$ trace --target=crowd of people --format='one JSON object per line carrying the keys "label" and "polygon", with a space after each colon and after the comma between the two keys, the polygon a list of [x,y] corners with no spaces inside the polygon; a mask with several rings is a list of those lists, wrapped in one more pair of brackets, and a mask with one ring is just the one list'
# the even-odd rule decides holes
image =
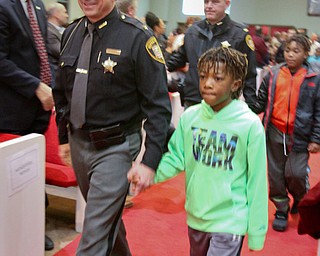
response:
{"label": "crowd of people", "polygon": [[[248,235],[248,245],[251,250],[258,251],[263,249],[268,227],[268,194],[276,209],[272,226],[275,231],[285,231],[288,225],[288,214],[298,214],[298,205],[309,190],[308,175],[310,171],[308,164],[309,154],[320,152],[320,44],[318,35],[314,33],[309,38],[293,28],[271,35],[263,34],[261,26],[256,26],[253,34],[249,33],[248,27],[231,19],[226,12],[231,0],[204,0],[204,18],[190,17],[167,35],[165,21],[150,11],[141,20],[136,17],[138,0],[77,0],[84,16],[68,24],[68,14],[65,6],[59,3],[50,3],[46,9],[41,0],[0,0],[0,92],[3,99],[0,104],[0,132],[22,135],[34,132],[43,134],[47,128],[54,107],[59,133],[59,155],[66,165],[73,167],[83,196],[87,202],[82,236],[78,246],[77,255],[131,255],[122,216],[128,194],[136,195],[156,182],[161,182],[181,172],[186,172],[186,212],[191,256],[212,255],[240,255],[244,237]],[[168,91],[179,91],[184,110],[176,130],[171,125],[171,107]],[[141,161],[133,164],[142,147],[141,128],[145,130],[145,148]],[[261,85],[256,83],[257,69],[265,69]],[[55,246],[50,238],[45,236],[45,249],[50,250]],[[265,113],[261,123],[259,115]]]}
{"label": "crowd of people", "polygon": [[255,30],[253,37],[254,42],[256,47],[256,53],[257,67],[262,68],[269,66],[273,66],[280,63],[284,62],[283,49],[284,51],[285,42],[290,39],[292,35],[299,34],[303,34],[308,38],[310,42],[310,46],[309,57],[308,62],[313,61],[320,61],[316,58],[317,54],[317,50],[320,51],[319,35],[313,32],[309,38],[304,31],[300,31],[294,27],[290,27],[285,31],[274,31],[271,35],[267,32],[263,33],[261,26],[255,26],[254,30]]}

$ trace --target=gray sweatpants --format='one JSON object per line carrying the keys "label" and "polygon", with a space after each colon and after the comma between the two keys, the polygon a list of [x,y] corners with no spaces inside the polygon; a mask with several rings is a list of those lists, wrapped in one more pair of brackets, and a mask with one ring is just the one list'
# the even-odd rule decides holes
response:
{"label": "gray sweatpants", "polygon": [[188,227],[188,233],[190,245],[190,256],[240,256],[241,251],[243,242],[244,236],[226,233],[213,232],[211,233],[199,231]]}
{"label": "gray sweatpants", "polygon": [[269,192],[269,197],[279,211],[287,212],[289,209],[289,201],[288,192],[293,196],[294,200],[300,201],[309,189],[308,174],[307,170],[309,154],[308,152],[298,152],[290,151],[290,142],[292,138],[288,135],[284,134],[273,125],[271,123],[268,127],[266,135],[267,139],[268,174],[269,184],[270,189]]}

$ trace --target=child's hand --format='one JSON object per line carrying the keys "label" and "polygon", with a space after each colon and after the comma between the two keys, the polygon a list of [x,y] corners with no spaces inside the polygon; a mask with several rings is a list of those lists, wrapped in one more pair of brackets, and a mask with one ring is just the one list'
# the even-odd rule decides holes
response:
{"label": "child's hand", "polygon": [[129,171],[127,176],[130,183],[129,194],[133,196],[137,195],[138,194],[137,191],[137,187],[139,183],[140,179],[141,178],[137,175],[139,174],[133,174]]}
{"label": "child's hand", "polygon": [[142,191],[146,189],[151,186],[154,182],[154,179],[155,171],[145,165],[140,163],[141,164],[136,164],[132,166],[127,175],[129,182],[131,182],[130,190],[130,194],[135,195],[139,194]]}
{"label": "child's hand", "polygon": [[309,142],[308,148],[307,148],[310,153],[315,153],[320,152],[320,145],[316,143],[312,142],[310,144]]}
{"label": "child's hand", "polygon": [[70,147],[69,143],[67,144],[63,144],[59,145],[59,156],[64,164],[67,166],[72,167],[71,154]]}

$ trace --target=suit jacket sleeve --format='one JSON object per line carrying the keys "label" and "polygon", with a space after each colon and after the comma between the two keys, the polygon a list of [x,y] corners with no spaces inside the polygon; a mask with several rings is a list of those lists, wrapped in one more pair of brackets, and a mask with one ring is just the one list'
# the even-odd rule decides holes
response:
{"label": "suit jacket sleeve", "polygon": [[47,46],[49,58],[51,56],[57,63],[60,55],[60,46],[61,36],[58,31],[54,28],[51,27],[54,26],[49,24],[48,27]]}
{"label": "suit jacket sleeve", "polygon": [[[27,18],[25,17],[19,17],[15,11],[8,3],[2,8],[0,8],[0,78],[2,86],[10,86],[13,90],[27,98],[33,97],[40,82],[39,75],[40,69],[39,61],[34,45],[33,40],[27,32],[25,28],[29,26]],[[42,17],[39,17],[39,23],[46,23],[44,14]],[[30,62],[26,63],[26,58]]]}

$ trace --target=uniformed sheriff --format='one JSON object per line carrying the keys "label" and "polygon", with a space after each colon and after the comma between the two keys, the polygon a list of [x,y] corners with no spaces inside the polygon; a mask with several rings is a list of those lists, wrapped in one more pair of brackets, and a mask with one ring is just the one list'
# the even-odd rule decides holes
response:
{"label": "uniformed sheriff", "polygon": [[[57,121],[59,127],[60,155],[67,163],[71,153],[73,166],[82,193],[87,203],[82,237],[76,255],[131,255],[126,238],[125,230],[122,218],[122,212],[129,185],[126,173],[133,168],[138,169],[142,176],[140,183],[145,187],[150,186],[153,181],[154,172],[161,158],[171,117],[171,109],[166,84],[166,72],[163,57],[157,41],[150,30],[139,21],[119,12],[115,6],[115,0],[78,0],[79,4],[86,16],[76,21],[67,28],[62,39],[62,48],[54,93]],[[80,56],[88,30],[93,24],[93,31],[92,46],[90,43],[89,66],[80,66]],[[76,102],[80,107],[85,106],[85,122],[79,126],[73,123],[71,108]],[[141,145],[141,124],[143,120],[146,133],[145,150],[141,163],[132,166],[133,161],[140,151]],[[81,90],[82,86],[86,86],[85,97],[75,97],[75,90]],[[75,79],[80,73],[84,79]],[[88,82],[82,85],[83,80]]]}

